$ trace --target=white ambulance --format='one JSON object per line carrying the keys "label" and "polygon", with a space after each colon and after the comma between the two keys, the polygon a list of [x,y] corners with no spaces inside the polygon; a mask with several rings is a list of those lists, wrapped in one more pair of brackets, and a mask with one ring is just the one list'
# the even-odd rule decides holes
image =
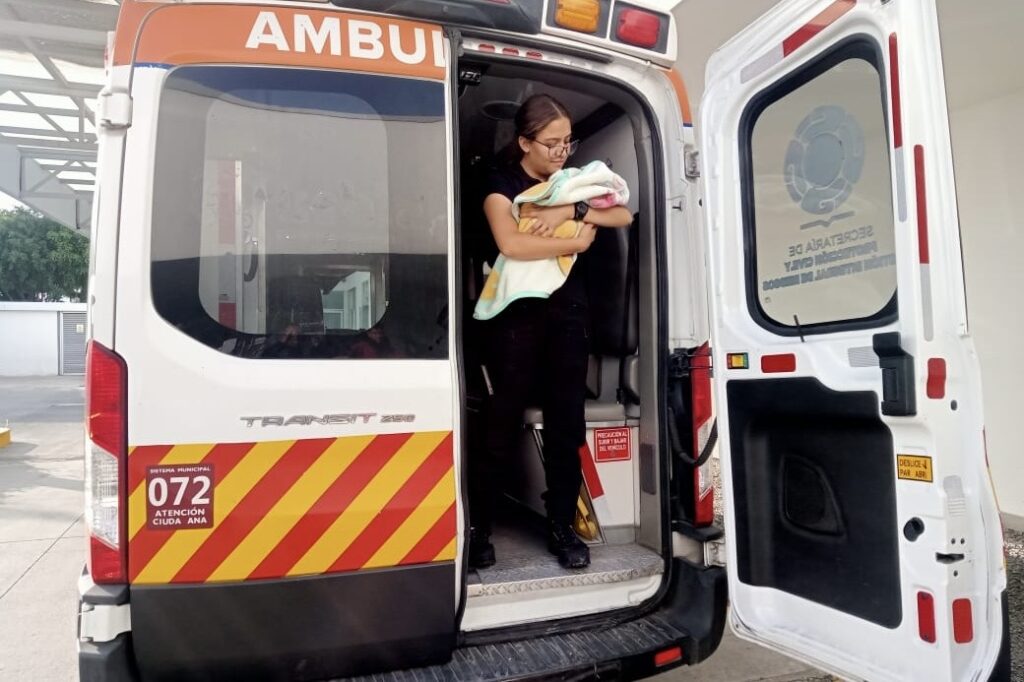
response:
{"label": "white ambulance", "polygon": [[[978,364],[968,329],[936,13],[932,0],[785,0],[720,50],[710,62],[698,143],[676,57],[675,0],[465,0],[199,1],[123,0],[98,111],[99,161],[91,258],[86,479],[89,561],[80,583],[79,661],[82,680],[243,679],[629,679],[708,659],[718,646],[727,617],[736,634],[850,680],[1009,680],[1008,619],[1000,521],[986,462]],[[486,264],[481,179],[513,136],[512,116],[520,102],[543,91],[568,105],[580,145],[571,166],[602,159],[630,183],[632,228],[601,231],[587,260],[592,345],[577,531],[590,545],[593,561],[585,571],[561,569],[535,530],[542,489],[543,413],[524,413],[521,456],[508,464],[495,567],[469,569],[466,462],[479,456],[480,413],[488,398],[480,334],[470,317]],[[725,537],[715,525],[712,458],[718,440]]]}

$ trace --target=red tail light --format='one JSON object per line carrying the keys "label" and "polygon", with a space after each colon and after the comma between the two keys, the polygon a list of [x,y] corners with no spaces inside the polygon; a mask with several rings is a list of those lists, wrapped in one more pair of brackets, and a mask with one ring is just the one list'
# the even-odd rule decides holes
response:
{"label": "red tail light", "polygon": [[638,9],[623,9],[618,15],[618,22],[616,30],[616,37],[621,42],[643,48],[653,48],[659,43],[662,20],[658,15]]}
{"label": "red tail light", "polygon": [[110,547],[102,540],[90,534],[88,561],[89,570],[94,582],[98,584],[124,582],[124,563],[121,552],[118,548]]}
{"label": "red tail light", "polygon": [[86,445],[86,520],[89,537],[89,569],[94,581],[98,583],[124,582],[126,578],[126,539],[124,535],[125,481],[127,450],[127,370],[123,359],[94,341],[90,341],[87,351],[86,384],[86,423],[88,438]]}
{"label": "red tail light", "polygon": [[87,353],[87,408],[89,437],[97,445],[112,454],[119,456],[125,448],[126,430],[125,382],[126,376],[124,361],[118,356],[94,341],[90,341]]}
{"label": "red tail light", "polygon": [[[693,456],[698,458],[707,446],[714,422],[713,414],[711,375],[711,357],[709,344],[704,344],[694,357],[691,367],[691,393],[693,437]],[[711,525],[714,520],[714,494],[713,477],[710,459],[694,470],[694,496],[695,504],[694,525],[699,527]]]}
{"label": "red tail light", "polygon": [[682,659],[682,651],[681,647],[678,646],[663,650],[655,654],[654,658],[655,666],[660,667],[678,661]]}

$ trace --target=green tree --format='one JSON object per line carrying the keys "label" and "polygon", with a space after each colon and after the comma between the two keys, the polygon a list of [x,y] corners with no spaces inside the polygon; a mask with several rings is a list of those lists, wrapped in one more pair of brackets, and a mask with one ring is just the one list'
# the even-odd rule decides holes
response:
{"label": "green tree", "polygon": [[0,210],[0,301],[57,301],[67,298],[75,301],[84,299],[88,273],[88,238],[65,228],[58,223],[26,209],[19,208],[14,210]]}

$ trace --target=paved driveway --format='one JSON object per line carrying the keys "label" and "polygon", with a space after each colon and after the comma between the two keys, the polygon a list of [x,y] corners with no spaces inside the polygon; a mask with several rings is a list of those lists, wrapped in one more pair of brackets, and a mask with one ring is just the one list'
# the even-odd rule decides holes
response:
{"label": "paved driveway", "polygon": [[0,680],[77,680],[75,644],[77,599],[76,580],[83,567],[85,548],[81,522],[83,507],[83,476],[82,451],[83,383],[80,377],[0,379],[0,425],[10,422],[14,443],[0,450]]}

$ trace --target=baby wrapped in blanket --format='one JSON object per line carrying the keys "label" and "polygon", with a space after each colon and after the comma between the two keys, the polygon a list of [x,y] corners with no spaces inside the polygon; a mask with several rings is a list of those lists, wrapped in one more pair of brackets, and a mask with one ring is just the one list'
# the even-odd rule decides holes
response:
{"label": "baby wrapped in blanket", "polygon": [[[512,213],[518,224],[518,232],[528,232],[532,219],[520,217],[520,208],[527,204],[542,206],[568,205],[583,201],[593,208],[604,208],[627,205],[629,194],[628,187],[623,179],[602,162],[594,161],[580,168],[564,168],[553,174],[548,181],[537,184],[521,193],[513,200]],[[487,320],[496,316],[512,302],[521,298],[547,298],[564,284],[576,259],[576,254],[536,260],[514,260],[499,254],[493,266],[474,310],[474,319]],[[568,239],[576,237],[583,225],[578,221],[568,220],[555,228],[552,238]]]}

